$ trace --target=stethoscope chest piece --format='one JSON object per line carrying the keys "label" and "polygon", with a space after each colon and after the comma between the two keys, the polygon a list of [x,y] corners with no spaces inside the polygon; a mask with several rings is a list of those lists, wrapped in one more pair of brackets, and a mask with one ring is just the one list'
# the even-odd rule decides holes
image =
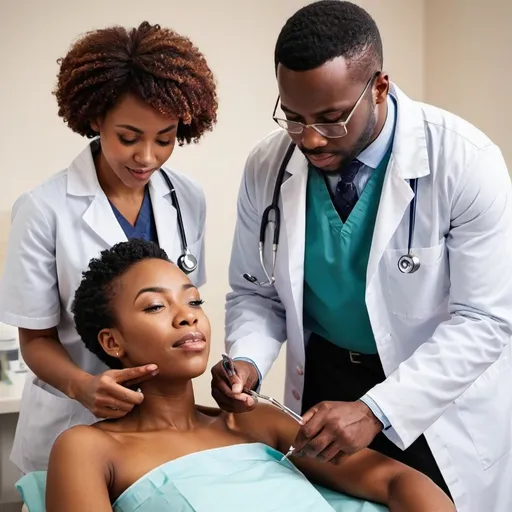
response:
{"label": "stethoscope chest piece", "polygon": [[398,261],[398,268],[402,273],[407,274],[411,274],[416,272],[420,267],[420,261],[418,257],[410,253],[400,257]]}
{"label": "stethoscope chest piece", "polygon": [[186,274],[190,274],[196,270],[198,263],[197,259],[190,251],[188,247],[186,235],[183,221],[181,211],[175,189],[167,173],[162,169],[160,169],[161,174],[166,182],[169,189],[173,206],[176,210],[178,227],[182,249],[182,254],[178,257],[177,264],[180,269]]}
{"label": "stethoscope chest piece", "polygon": [[408,246],[407,253],[400,257],[398,261],[398,268],[401,273],[408,274],[415,273],[420,267],[420,261],[419,257],[413,254],[411,250],[414,238],[414,237],[417,191],[417,179],[411,179],[410,184],[413,194],[409,212],[409,223]]}
{"label": "stethoscope chest piece", "polygon": [[179,257],[177,262],[179,267],[185,274],[189,274],[195,271],[197,267],[197,261],[196,257],[187,250],[186,252]]}

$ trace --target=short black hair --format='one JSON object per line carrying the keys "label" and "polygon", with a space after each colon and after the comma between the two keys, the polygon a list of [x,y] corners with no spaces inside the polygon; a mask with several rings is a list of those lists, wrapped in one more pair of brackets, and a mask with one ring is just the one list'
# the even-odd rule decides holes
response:
{"label": "short black hair", "polygon": [[362,8],[348,1],[330,0],[322,0],[303,7],[287,20],[278,37],[274,53],[276,73],[279,63],[292,71],[304,71],[314,69],[338,57],[344,57],[349,68],[352,68],[353,78],[361,81],[368,80],[372,74],[382,70],[383,60],[382,42],[378,28],[372,17]]}
{"label": "short black hair", "polygon": [[114,280],[118,278],[136,263],[148,259],[158,259],[170,261],[165,251],[156,244],[139,239],[132,239],[126,242],[121,242],[100,253],[100,257],[91,259],[88,268],[82,275],[82,280],[75,293],[72,308],[76,329],[86,347],[104,363],[112,369],[121,369],[122,365],[119,359],[110,356],[104,351],[99,342],[98,335],[102,329],[115,327],[116,321],[110,303],[114,293]]}

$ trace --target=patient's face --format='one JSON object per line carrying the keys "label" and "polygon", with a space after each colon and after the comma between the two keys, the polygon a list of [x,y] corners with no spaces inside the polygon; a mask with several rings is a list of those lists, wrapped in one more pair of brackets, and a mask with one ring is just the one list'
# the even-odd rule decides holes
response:
{"label": "patient's face", "polygon": [[159,376],[177,379],[190,379],[202,374],[206,370],[210,345],[210,323],[201,306],[202,302],[198,291],[182,271],[170,262],[158,259],[139,261],[117,280],[112,305],[117,325],[114,331],[124,354],[122,359],[126,366],[136,366],[154,363],[159,366]]}

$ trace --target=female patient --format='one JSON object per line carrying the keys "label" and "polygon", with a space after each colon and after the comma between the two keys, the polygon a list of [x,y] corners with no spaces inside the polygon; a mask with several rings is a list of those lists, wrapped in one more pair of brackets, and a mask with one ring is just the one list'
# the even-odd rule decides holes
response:
{"label": "female patient", "polygon": [[[78,332],[88,348],[112,368],[111,376],[115,376],[116,369],[159,363],[153,378],[140,385],[141,403],[124,417],[69,429],[59,437],[52,449],[47,477],[46,503],[48,512],[105,512],[113,509],[120,512],[173,511],[269,511],[342,511],[382,510],[377,506],[338,494],[344,493],[384,504],[392,511],[454,511],[451,501],[426,476],[368,449],[346,458],[339,465],[298,457],[280,462],[282,453],[286,453],[298,430],[298,424],[272,406],[260,404],[253,412],[235,415],[195,406],[192,379],[206,371],[210,341],[210,324],[201,307],[202,301],[197,290],[183,273],[169,261],[164,251],[149,242],[133,240],[115,245],[91,262],[76,293],[73,308]],[[105,406],[122,409],[124,403],[111,401]],[[126,388],[126,395],[139,392]]]}

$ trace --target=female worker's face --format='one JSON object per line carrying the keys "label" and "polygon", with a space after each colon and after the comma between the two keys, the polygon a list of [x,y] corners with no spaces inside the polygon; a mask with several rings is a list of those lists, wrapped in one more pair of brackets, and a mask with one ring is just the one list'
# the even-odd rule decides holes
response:
{"label": "female worker's face", "polygon": [[99,333],[99,339],[104,349],[109,355],[120,358],[126,368],[150,364],[158,365],[160,378],[166,378],[174,380],[186,380],[201,375],[207,368],[210,344],[210,323],[201,306],[202,302],[198,291],[182,271],[172,263],[158,259],[148,259],[137,263],[115,281],[113,297],[111,303],[117,327],[110,329],[105,329]]}
{"label": "female worker's face", "polygon": [[170,157],[175,146],[178,123],[178,118],[162,115],[134,95],[127,94],[118,101],[113,109],[108,112],[103,119],[91,123],[91,127],[100,134],[101,150],[98,172],[106,173],[113,173],[124,186],[132,189],[141,188],[147,184],[152,174],[162,166]]}

